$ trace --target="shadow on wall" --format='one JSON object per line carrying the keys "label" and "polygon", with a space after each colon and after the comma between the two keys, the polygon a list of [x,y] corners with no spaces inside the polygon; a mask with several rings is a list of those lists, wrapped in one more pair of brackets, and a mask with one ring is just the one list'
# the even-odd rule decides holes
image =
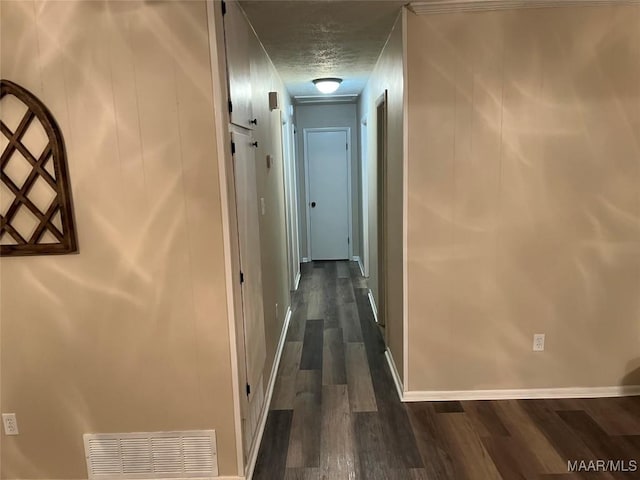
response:
{"label": "shadow on wall", "polygon": [[635,386],[640,385],[640,357],[628,362],[626,370],[628,373],[622,378],[621,384],[625,386]]}

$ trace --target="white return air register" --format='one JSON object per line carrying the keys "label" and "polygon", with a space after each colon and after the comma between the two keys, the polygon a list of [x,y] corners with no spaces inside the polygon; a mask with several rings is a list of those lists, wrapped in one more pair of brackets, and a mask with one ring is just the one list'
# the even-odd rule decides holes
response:
{"label": "white return air register", "polygon": [[197,431],[98,434],[84,434],[84,443],[89,479],[113,480],[120,479],[148,479],[200,477],[217,477],[218,471],[215,430]]}

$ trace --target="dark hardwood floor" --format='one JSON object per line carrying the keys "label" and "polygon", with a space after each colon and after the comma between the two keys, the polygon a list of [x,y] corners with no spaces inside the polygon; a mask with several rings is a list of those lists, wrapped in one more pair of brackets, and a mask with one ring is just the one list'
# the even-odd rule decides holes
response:
{"label": "dark hardwood floor", "polygon": [[[400,403],[384,355],[385,347],[369,306],[364,280],[354,262],[315,262],[304,264],[300,287],[294,296],[292,317],[253,478],[257,480],[299,479],[328,480],[356,479],[371,480],[451,479],[455,480],[520,479],[640,479],[640,397],[600,399],[534,400]],[[634,472],[568,472],[568,461],[619,460],[630,470],[635,461],[639,469]]]}

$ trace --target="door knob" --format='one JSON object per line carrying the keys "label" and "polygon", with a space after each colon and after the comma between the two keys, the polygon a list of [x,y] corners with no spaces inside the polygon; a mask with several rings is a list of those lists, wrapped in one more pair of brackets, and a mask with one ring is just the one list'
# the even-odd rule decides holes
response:
{"label": "door knob", "polygon": [[311,207],[314,208],[316,207],[316,202],[311,202]]}

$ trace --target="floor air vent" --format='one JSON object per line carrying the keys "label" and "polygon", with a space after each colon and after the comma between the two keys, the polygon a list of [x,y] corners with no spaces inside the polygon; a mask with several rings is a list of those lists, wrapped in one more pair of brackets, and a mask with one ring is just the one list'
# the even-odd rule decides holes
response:
{"label": "floor air vent", "polygon": [[89,479],[131,479],[191,477],[213,477],[218,476],[215,430],[198,431],[107,434],[84,434],[84,441]]}

